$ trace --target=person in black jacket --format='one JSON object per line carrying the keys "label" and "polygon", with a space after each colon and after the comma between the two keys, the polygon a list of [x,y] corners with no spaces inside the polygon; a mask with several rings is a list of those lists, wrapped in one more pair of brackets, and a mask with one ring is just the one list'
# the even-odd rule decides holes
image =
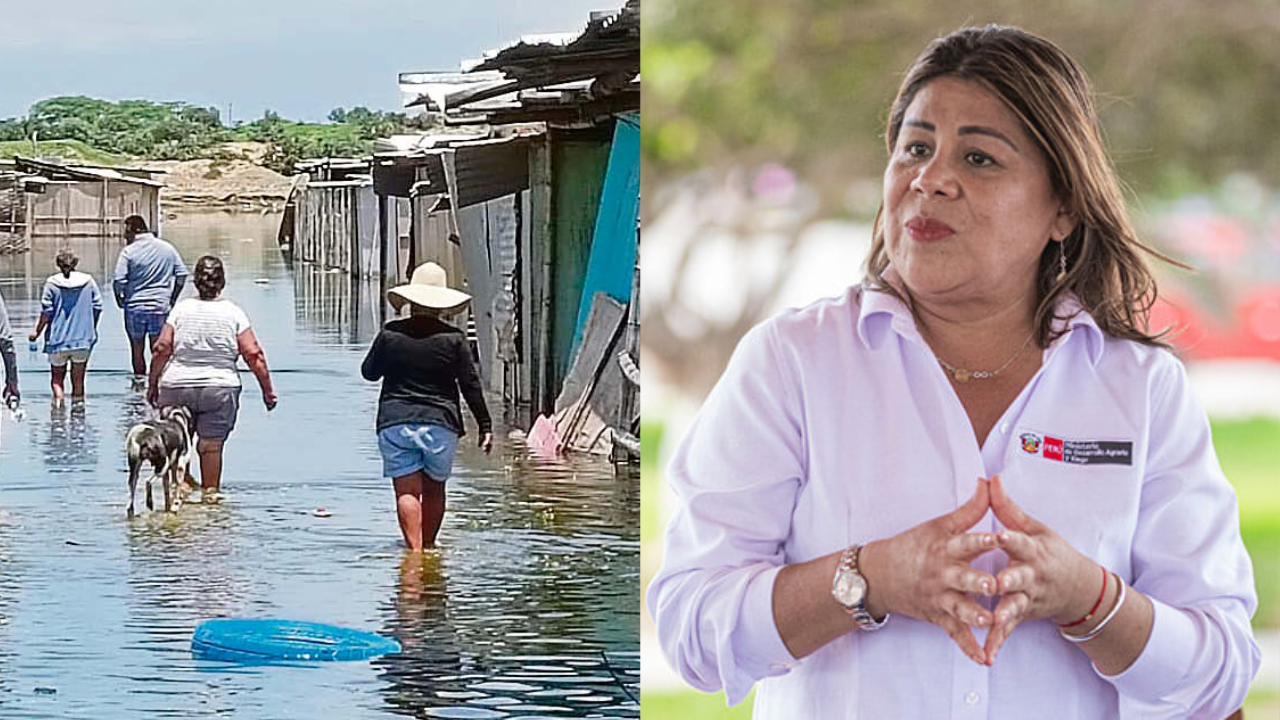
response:
{"label": "person in black jacket", "polygon": [[492,423],[464,332],[442,320],[443,314],[461,309],[471,299],[468,294],[448,288],[445,270],[430,261],[415,269],[410,283],[388,290],[388,301],[398,310],[408,303],[411,316],[388,322],[376,337],[362,365],[362,376],[369,381],[383,380],[376,423],[385,476],[393,479],[400,528],[410,551],[433,547],[445,512],[445,489],[459,438],[465,434],[459,400],[459,389],[478,424],[479,446],[488,454],[492,446]]}

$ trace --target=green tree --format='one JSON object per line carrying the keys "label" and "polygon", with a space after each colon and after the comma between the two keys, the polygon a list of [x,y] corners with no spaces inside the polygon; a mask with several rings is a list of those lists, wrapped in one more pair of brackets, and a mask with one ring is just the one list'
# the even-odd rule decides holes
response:
{"label": "green tree", "polygon": [[183,159],[199,155],[209,151],[228,137],[216,109],[199,107],[180,102],[159,103],[142,100],[127,100],[116,103],[104,100],[79,96],[54,97],[37,103],[30,108],[24,129],[28,132],[38,132],[41,139],[65,139],[78,140],[109,152],[168,159]]}
{"label": "green tree", "polygon": [[28,139],[30,135],[27,129],[27,124],[25,120],[20,118],[8,118],[10,119],[0,120],[0,141],[15,141]]}

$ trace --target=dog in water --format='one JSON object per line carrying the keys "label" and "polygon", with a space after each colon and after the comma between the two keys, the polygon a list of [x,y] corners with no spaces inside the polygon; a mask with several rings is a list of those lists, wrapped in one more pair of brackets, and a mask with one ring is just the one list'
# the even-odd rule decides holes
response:
{"label": "dog in water", "polygon": [[140,422],[131,428],[126,437],[126,449],[129,467],[128,484],[129,491],[128,518],[134,517],[134,502],[137,482],[143,465],[149,462],[153,471],[145,485],[146,508],[154,510],[151,482],[158,479],[162,482],[165,512],[175,510],[181,505],[185,493],[191,456],[195,446],[194,422],[190,410],[181,406],[166,406],[160,410],[157,418]]}

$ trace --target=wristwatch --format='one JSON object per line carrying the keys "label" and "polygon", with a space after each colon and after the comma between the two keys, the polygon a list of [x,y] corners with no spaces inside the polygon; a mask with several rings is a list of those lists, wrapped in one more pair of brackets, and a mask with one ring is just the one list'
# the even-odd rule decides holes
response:
{"label": "wristwatch", "polygon": [[877,622],[865,608],[865,602],[868,592],[868,585],[865,578],[858,570],[858,561],[862,545],[848,547],[841,555],[839,565],[833,579],[832,596],[850,615],[860,630],[873,631],[881,628],[888,622],[889,614]]}

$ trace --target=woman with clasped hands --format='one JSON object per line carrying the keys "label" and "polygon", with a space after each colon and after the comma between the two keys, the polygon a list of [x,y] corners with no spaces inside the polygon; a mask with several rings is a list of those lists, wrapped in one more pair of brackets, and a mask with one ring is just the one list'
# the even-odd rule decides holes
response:
{"label": "woman with clasped hands", "polygon": [[688,683],[738,702],[759,682],[754,718],[1008,718],[1225,717],[1240,706],[1260,661],[1249,623],[1256,604],[1251,563],[1240,538],[1236,499],[1216,460],[1206,417],[1193,398],[1182,365],[1145,324],[1156,290],[1143,256],[1158,256],[1138,241],[1100,136],[1091,89],[1078,65],[1055,45],[1014,28],[966,28],[932,42],[907,74],[890,111],[883,199],[864,281],[841,296],[778,315],[747,334],[675,456],[668,475],[681,501],[667,532],[665,558],[648,596],[665,653]]}

